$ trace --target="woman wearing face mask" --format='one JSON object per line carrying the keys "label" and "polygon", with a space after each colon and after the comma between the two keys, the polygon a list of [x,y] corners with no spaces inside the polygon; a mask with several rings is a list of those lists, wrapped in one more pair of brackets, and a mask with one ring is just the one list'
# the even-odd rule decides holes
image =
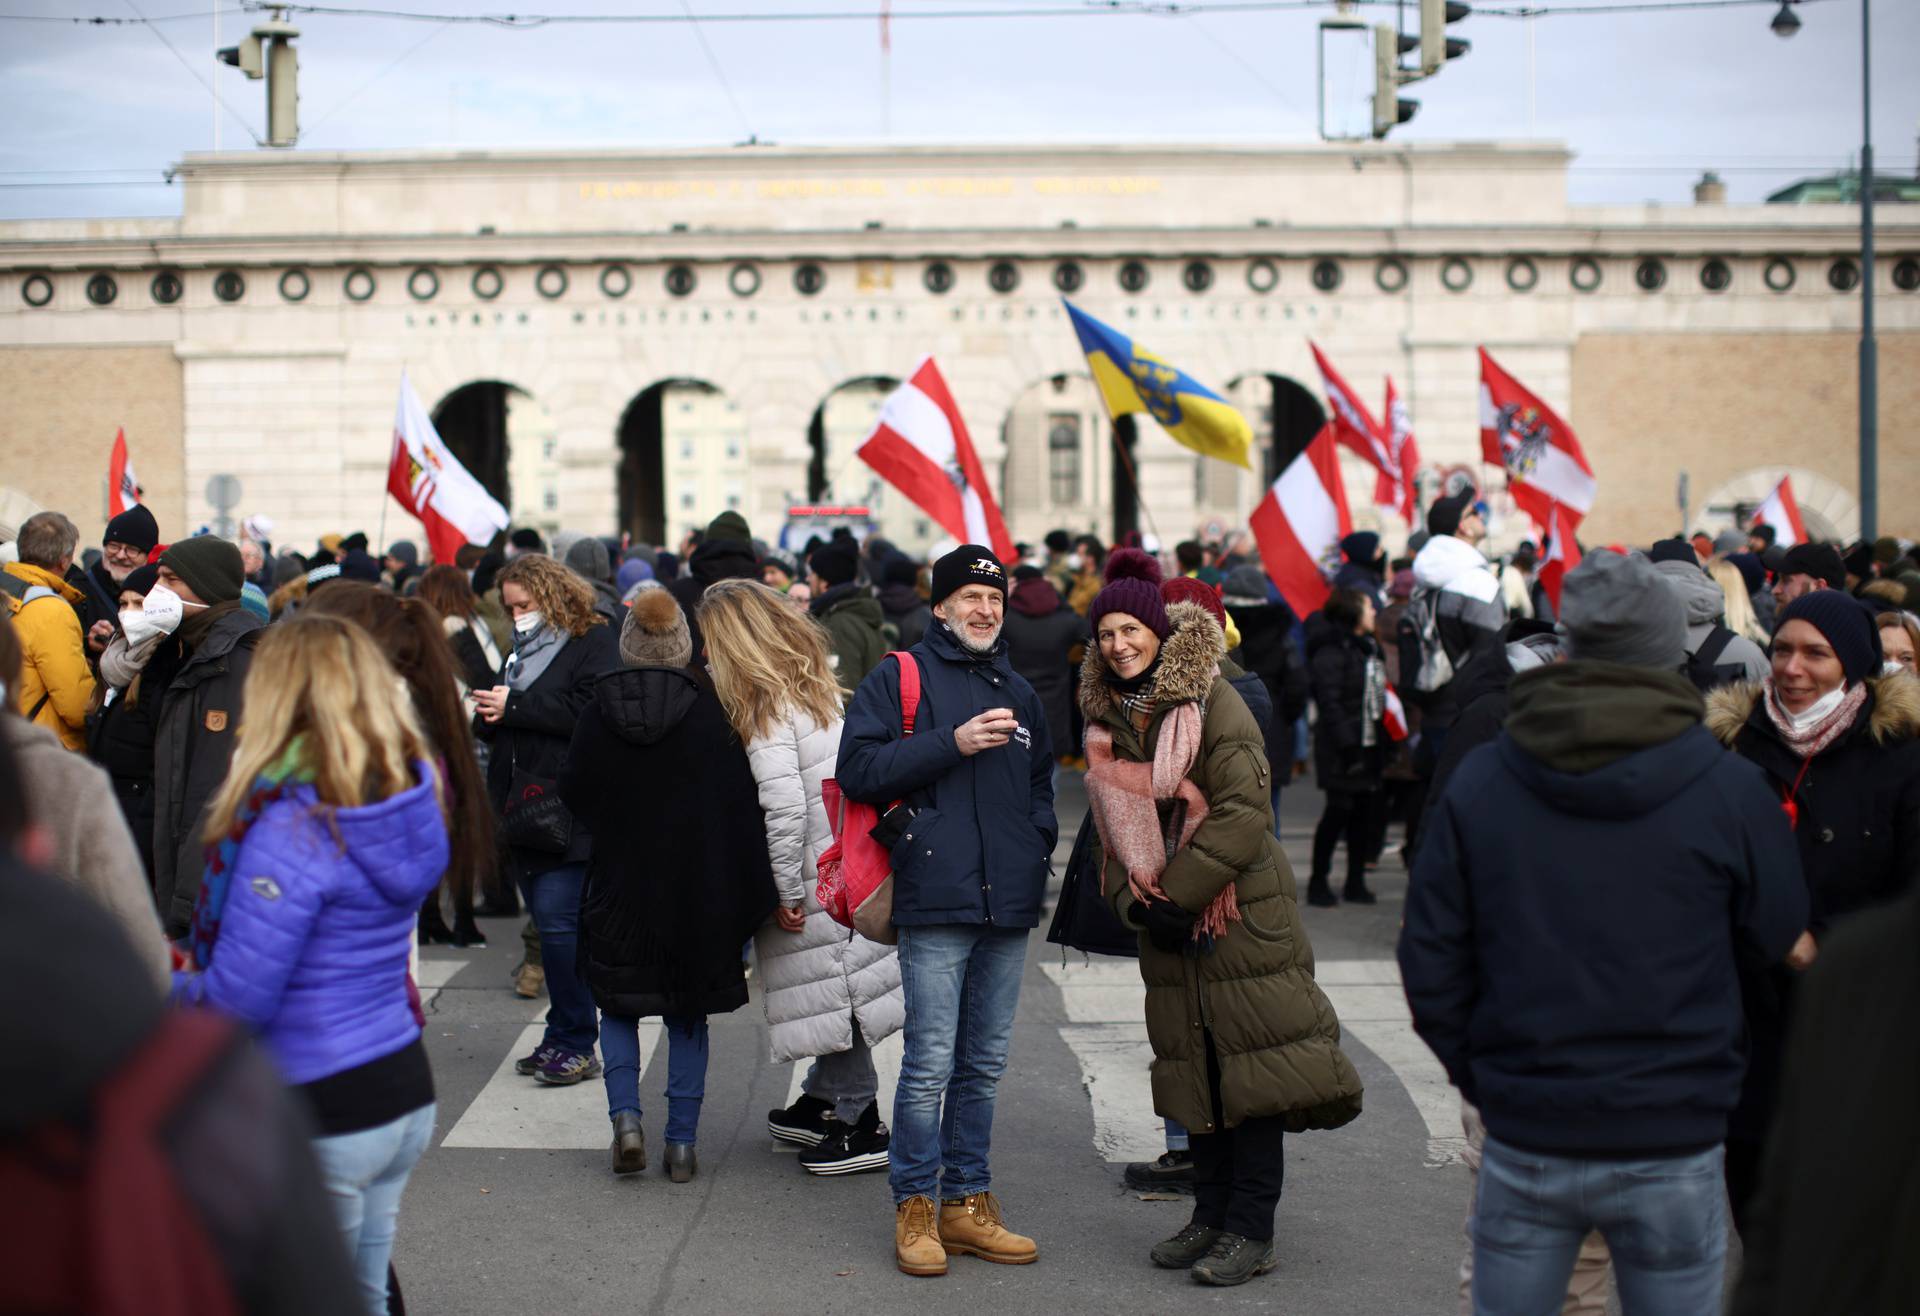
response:
{"label": "woman wearing face mask", "polygon": [[500,685],[472,692],[478,712],[477,733],[490,744],[487,787],[499,818],[503,852],[535,924],[550,1002],[545,1036],[533,1052],[516,1063],[517,1072],[549,1085],[571,1085],[601,1074],[601,1066],[593,1051],[599,1028],[593,1000],[576,966],[581,898],[592,841],[589,832],[561,805],[557,792],[576,724],[592,700],[595,679],[620,667],[615,632],[594,609],[595,595],[583,578],[550,557],[528,552],[500,570],[496,581],[515,633]]}
{"label": "woman wearing face mask", "polygon": [[153,883],[153,808],[155,725],[153,699],[128,698],[130,688],[145,669],[161,641],[176,629],[183,614],[160,598],[153,613],[146,611],[145,600],[157,582],[158,566],[150,563],[134,570],[119,584],[119,626],[100,658],[100,678],[89,722],[88,754],[108,772],[119,807],[136,844],[149,890]]}
{"label": "woman wearing face mask", "polygon": [[1868,608],[1839,591],[1823,590],[1805,594],[1780,612],[1767,680],[1725,687],[1709,695],[1706,724],[1725,744],[1763,769],[1792,821],[1811,901],[1810,928],[1783,969],[1742,962],[1742,986],[1750,1038],[1749,1066],[1740,1108],[1734,1113],[1727,1146],[1727,1172],[1737,1225],[1742,1224],[1758,1178],[1760,1143],[1772,1113],[1783,1039],[1791,1009],[1795,971],[1809,965],[1833,921],[1894,899],[1913,886],[1920,862],[1920,680],[1905,671],[1885,672],[1880,633]]}
{"label": "woman wearing face mask", "polygon": [[1911,673],[1920,673],[1920,623],[1916,622],[1912,614],[1902,610],[1880,612],[1877,621],[1886,667],[1890,673],[1895,667]]}

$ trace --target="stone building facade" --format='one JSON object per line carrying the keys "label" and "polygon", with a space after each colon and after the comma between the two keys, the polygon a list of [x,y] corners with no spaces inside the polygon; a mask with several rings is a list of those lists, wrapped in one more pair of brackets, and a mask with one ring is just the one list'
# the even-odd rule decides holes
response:
{"label": "stone building facade", "polygon": [[[216,473],[238,477],[241,514],[271,515],[286,543],[380,524],[397,384],[404,369],[455,449],[531,524],[670,540],[730,505],[772,539],[794,503],[873,503],[885,532],[922,546],[939,534],[852,456],[885,389],[931,352],[948,377],[1018,537],[1035,539],[1055,525],[1112,534],[1118,520],[1171,540],[1241,526],[1267,479],[1318,428],[1323,406],[1309,339],[1376,405],[1389,374],[1407,401],[1428,467],[1423,485],[1478,478],[1478,345],[1568,416],[1597,471],[1601,493],[1582,537],[1643,541],[1677,527],[1676,481],[1689,475],[1691,523],[1716,526],[1790,469],[1805,507],[1837,534],[1856,528],[1854,355],[1860,317],[1858,223],[1851,208],[1820,206],[1587,207],[1566,201],[1567,151],[1555,145],[1464,144],[1271,147],[746,148],[636,153],[250,153],[187,156],[180,219],[0,223],[0,372],[10,403],[0,458],[0,520],[57,505],[96,534],[112,432],[125,424],[137,467],[169,535],[216,519],[205,490]],[[1197,459],[1143,419],[1116,436],[1100,408],[1060,300],[1062,293],[1243,405],[1260,439],[1254,472]],[[1878,279],[1882,522],[1889,530],[1920,528],[1920,215],[1882,211]],[[1364,471],[1348,480],[1357,521],[1380,525]],[[418,529],[390,507],[388,538]]]}

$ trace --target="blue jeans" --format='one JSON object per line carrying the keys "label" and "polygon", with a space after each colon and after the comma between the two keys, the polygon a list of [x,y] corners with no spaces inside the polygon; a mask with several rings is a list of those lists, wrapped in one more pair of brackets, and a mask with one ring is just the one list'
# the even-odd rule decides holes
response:
{"label": "blue jeans", "polygon": [[1291,774],[1292,764],[1288,762],[1273,765],[1273,778],[1271,786],[1271,808],[1273,816],[1273,834],[1277,839],[1282,835],[1281,806],[1283,787],[1283,775]]}
{"label": "blue jeans", "polygon": [[1696,1316],[1721,1310],[1727,1235],[1722,1147],[1678,1158],[1647,1160],[1579,1159],[1520,1150],[1487,1137],[1471,1226],[1473,1241],[1473,1310],[1476,1316],[1532,1316],[1559,1311],[1582,1241],[1592,1229],[1602,1233],[1612,1257],[1616,1287],[1626,1316]]}
{"label": "blue jeans", "polygon": [[1190,1136],[1188,1131],[1180,1122],[1169,1117],[1163,1117],[1165,1144],[1168,1151],[1186,1152],[1190,1150]]}
{"label": "blue jeans", "polygon": [[413,1169],[431,1141],[437,1105],[429,1103],[396,1120],[366,1130],[313,1139],[313,1149],[366,1307],[371,1316],[385,1316],[387,1309],[387,1275],[402,1194]]}
{"label": "blue jeans", "polygon": [[551,1004],[546,1019],[547,1028],[543,1043],[576,1052],[590,1052],[599,1028],[592,996],[577,967],[580,909],[586,869],[584,864],[567,864],[521,880],[521,892],[539,935],[542,963]]}
{"label": "blue jeans", "polygon": [[899,960],[905,1003],[904,1053],[897,1088],[890,1148],[891,1184],[896,1204],[914,1196],[961,1197],[990,1188],[989,1155],[993,1107],[999,1079],[1005,1071],[1025,961],[1028,931],[979,925],[933,925],[899,927]]}
{"label": "blue jeans", "polygon": [[[668,1049],[666,1141],[691,1145],[695,1142],[709,1058],[709,1031],[706,1017],[669,1017],[664,1019]],[[600,1019],[600,1044],[610,1119],[623,1111],[641,1114],[639,1092],[641,1065],[638,1044],[637,1018],[606,1014]]]}

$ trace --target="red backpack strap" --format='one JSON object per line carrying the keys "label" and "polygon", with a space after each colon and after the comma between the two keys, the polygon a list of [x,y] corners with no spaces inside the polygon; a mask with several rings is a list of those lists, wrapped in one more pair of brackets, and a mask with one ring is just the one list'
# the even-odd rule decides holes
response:
{"label": "red backpack strap", "polygon": [[891,651],[889,655],[897,661],[899,669],[899,686],[902,716],[903,736],[909,737],[913,734],[920,697],[920,674],[917,661],[907,652]]}

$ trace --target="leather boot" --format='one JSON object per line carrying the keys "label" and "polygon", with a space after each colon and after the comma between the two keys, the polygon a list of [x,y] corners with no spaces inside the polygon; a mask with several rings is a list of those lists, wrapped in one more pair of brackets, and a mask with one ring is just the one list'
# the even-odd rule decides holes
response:
{"label": "leather boot", "polygon": [[1363,878],[1358,880],[1349,879],[1344,885],[1341,894],[1341,899],[1348,903],[1366,905],[1376,904],[1377,900],[1376,896],[1367,886]]}
{"label": "leather boot", "polygon": [[969,1254],[1000,1264],[1028,1264],[1038,1260],[1037,1244],[1031,1239],[1005,1229],[997,1200],[991,1192],[982,1192],[954,1201],[943,1201],[940,1211],[939,1228],[941,1245],[948,1254]]}
{"label": "leather boot", "polygon": [[644,1136],[639,1115],[631,1111],[621,1111],[613,1117],[612,1167],[615,1174],[630,1174],[645,1170],[647,1161]]}
{"label": "leather boot", "polygon": [[932,1198],[914,1195],[896,1207],[896,1262],[899,1270],[911,1276],[938,1276],[947,1274],[948,1264],[936,1220],[935,1206]]}
{"label": "leather boot", "polygon": [[1315,875],[1311,877],[1307,895],[1308,904],[1318,907],[1335,907],[1339,902],[1326,875]]}
{"label": "leather boot", "polygon": [[690,1182],[697,1172],[697,1159],[694,1144],[667,1142],[665,1146],[664,1167],[671,1182],[679,1184]]}

